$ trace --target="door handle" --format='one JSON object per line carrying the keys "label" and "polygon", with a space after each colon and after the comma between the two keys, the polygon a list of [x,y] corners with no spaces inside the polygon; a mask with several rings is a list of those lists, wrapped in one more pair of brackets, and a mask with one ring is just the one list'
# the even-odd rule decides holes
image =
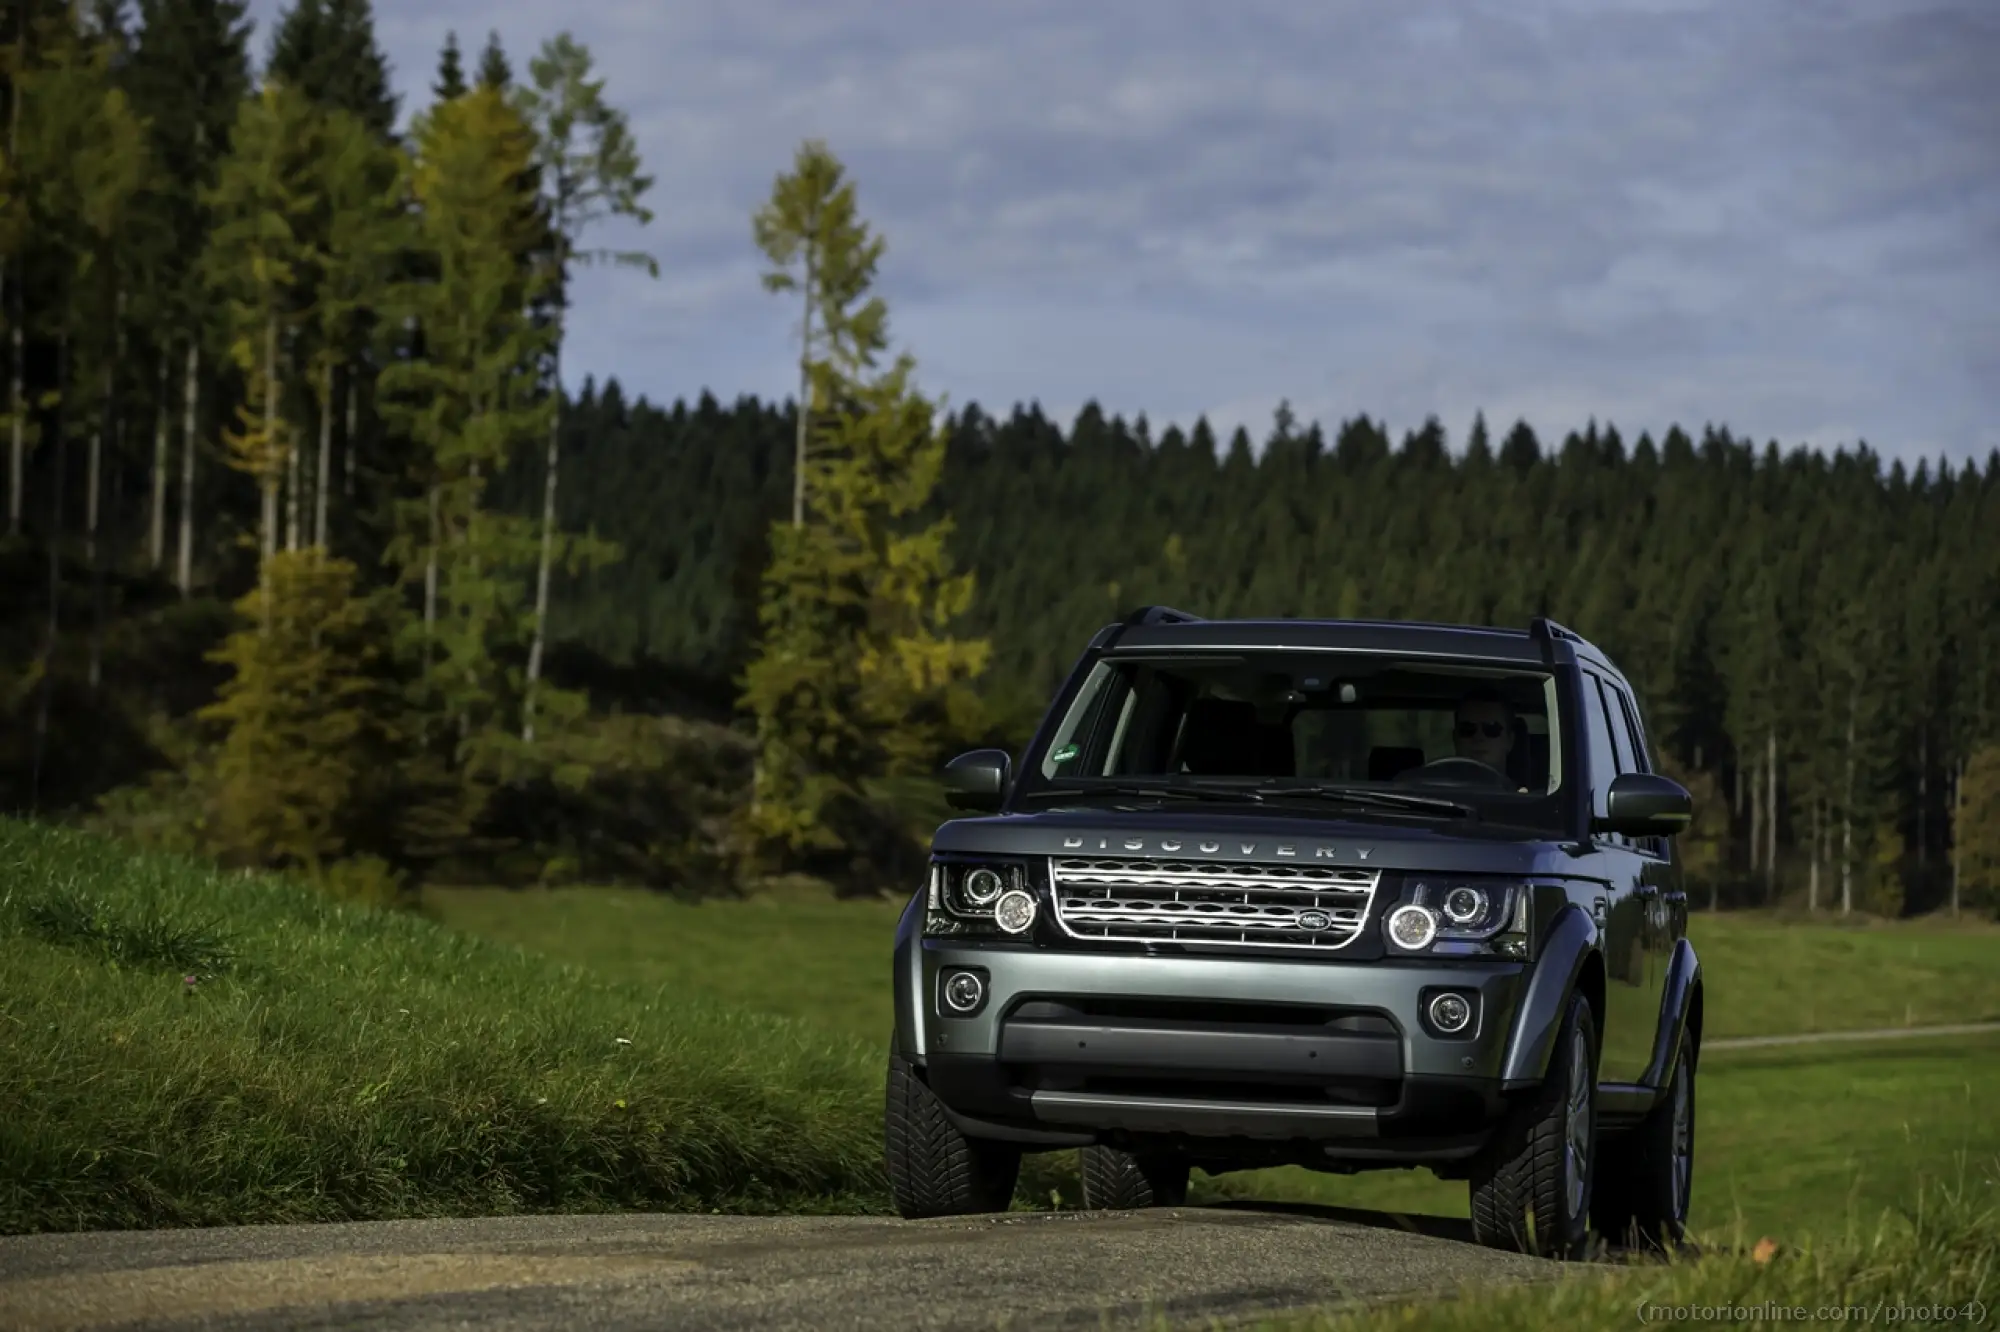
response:
{"label": "door handle", "polygon": [[1639,883],[1635,889],[1636,895],[1641,898],[1651,898],[1657,896],[1660,891],[1657,885],[1649,883]]}

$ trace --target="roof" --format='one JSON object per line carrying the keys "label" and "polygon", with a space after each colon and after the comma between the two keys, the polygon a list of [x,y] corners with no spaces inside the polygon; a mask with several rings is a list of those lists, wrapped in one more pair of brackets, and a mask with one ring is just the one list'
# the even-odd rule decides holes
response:
{"label": "roof", "polygon": [[1536,665],[1570,656],[1620,675],[1606,656],[1579,634],[1540,617],[1523,629],[1413,621],[1313,619],[1296,618],[1208,620],[1162,607],[1146,607],[1101,632],[1095,645],[1117,652],[1140,650],[1314,649],[1362,651],[1479,659]]}

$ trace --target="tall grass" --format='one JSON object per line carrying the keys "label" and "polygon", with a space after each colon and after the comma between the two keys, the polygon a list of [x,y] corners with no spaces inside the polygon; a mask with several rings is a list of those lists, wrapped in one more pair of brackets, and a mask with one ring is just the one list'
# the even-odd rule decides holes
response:
{"label": "tall grass", "polygon": [[0,1232],[615,1208],[854,1211],[886,1207],[880,1160],[881,1047],[791,1021],[744,1012],[696,995],[617,982],[441,928],[417,916],[346,906],[286,879],[231,874],[167,857],[138,856],[87,835],[0,819]]}

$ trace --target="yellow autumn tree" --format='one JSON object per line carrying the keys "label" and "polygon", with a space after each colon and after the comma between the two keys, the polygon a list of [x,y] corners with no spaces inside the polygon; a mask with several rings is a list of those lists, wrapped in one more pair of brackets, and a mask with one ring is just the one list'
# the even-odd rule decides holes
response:
{"label": "yellow autumn tree", "polygon": [[806,273],[819,323],[808,361],[810,448],[802,452],[801,522],[774,522],[759,611],[760,643],[743,679],[743,701],[757,719],[758,763],[745,831],[765,858],[804,860],[858,853],[870,827],[882,825],[878,784],[926,771],[949,736],[967,730],[979,707],[966,685],[984,672],[991,652],[987,641],[957,637],[952,627],[972,603],[973,576],[951,568],[951,519],[927,517],[946,454],[937,405],[913,390],[910,356],[878,372],[873,357],[886,341],[886,312],[868,290],[882,245],[852,213],[852,189],[823,145],[807,144],[792,175],[780,177],[755,229],[761,246],[781,266],[800,252],[785,236],[813,234],[820,247]]}
{"label": "yellow autumn tree", "polygon": [[248,380],[237,429],[227,435],[231,465],[257,478],[261,490],[260,551],[265,564],[278,547],[280,485],[290,480],[291,511],[287,546],[297,549],[302,523],[298,511],[297,431],[283,411],[291,368],[290,342],[306,317],[310,273],[318,258],[312,240],[322,189],[318,167],[323,118],[303,94],[273,80],[243,104],[216,186],[203,196],[218,220],[203,261],[207,282],[227,302],[232,356]]}
{"label": "yellow autumn tree", "polygon": [[350,821],[361,798],[383,704],[376,666],[382,655],[378,616],[355,594],[356,566],[312,550],[275,552],[265,560],[263,584],[235,603],[244,623],[209,656],[234,670],[215,703],[202,710],[202,717],[228,726],[215,766],[214,808],[210,825],[216,850],[238,863],[301,868],[315,874],[347,847]]}

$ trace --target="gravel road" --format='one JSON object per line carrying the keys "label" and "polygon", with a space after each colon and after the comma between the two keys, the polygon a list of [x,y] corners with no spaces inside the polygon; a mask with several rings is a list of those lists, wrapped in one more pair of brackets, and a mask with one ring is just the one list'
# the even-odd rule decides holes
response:
{"label": "gravel road", "polygon": [[359,1327],[385,1332],[435,1328],[548,1329],[946,1329],[1147,1327],[1163,1314],[1176,1326],[1198,1326],[1304,1305],[1452,1291],[1464,1283],[1552,1278],[1560,1265],[1478,1247],[1465,1236],[1464,1223],[1321,1208],[1223,1205],[1118,1213],[1026,1213],[917,1222],[888,1218],[631,1215],[415,1221],[0,1237],[0,1329],[249,1329]]}

